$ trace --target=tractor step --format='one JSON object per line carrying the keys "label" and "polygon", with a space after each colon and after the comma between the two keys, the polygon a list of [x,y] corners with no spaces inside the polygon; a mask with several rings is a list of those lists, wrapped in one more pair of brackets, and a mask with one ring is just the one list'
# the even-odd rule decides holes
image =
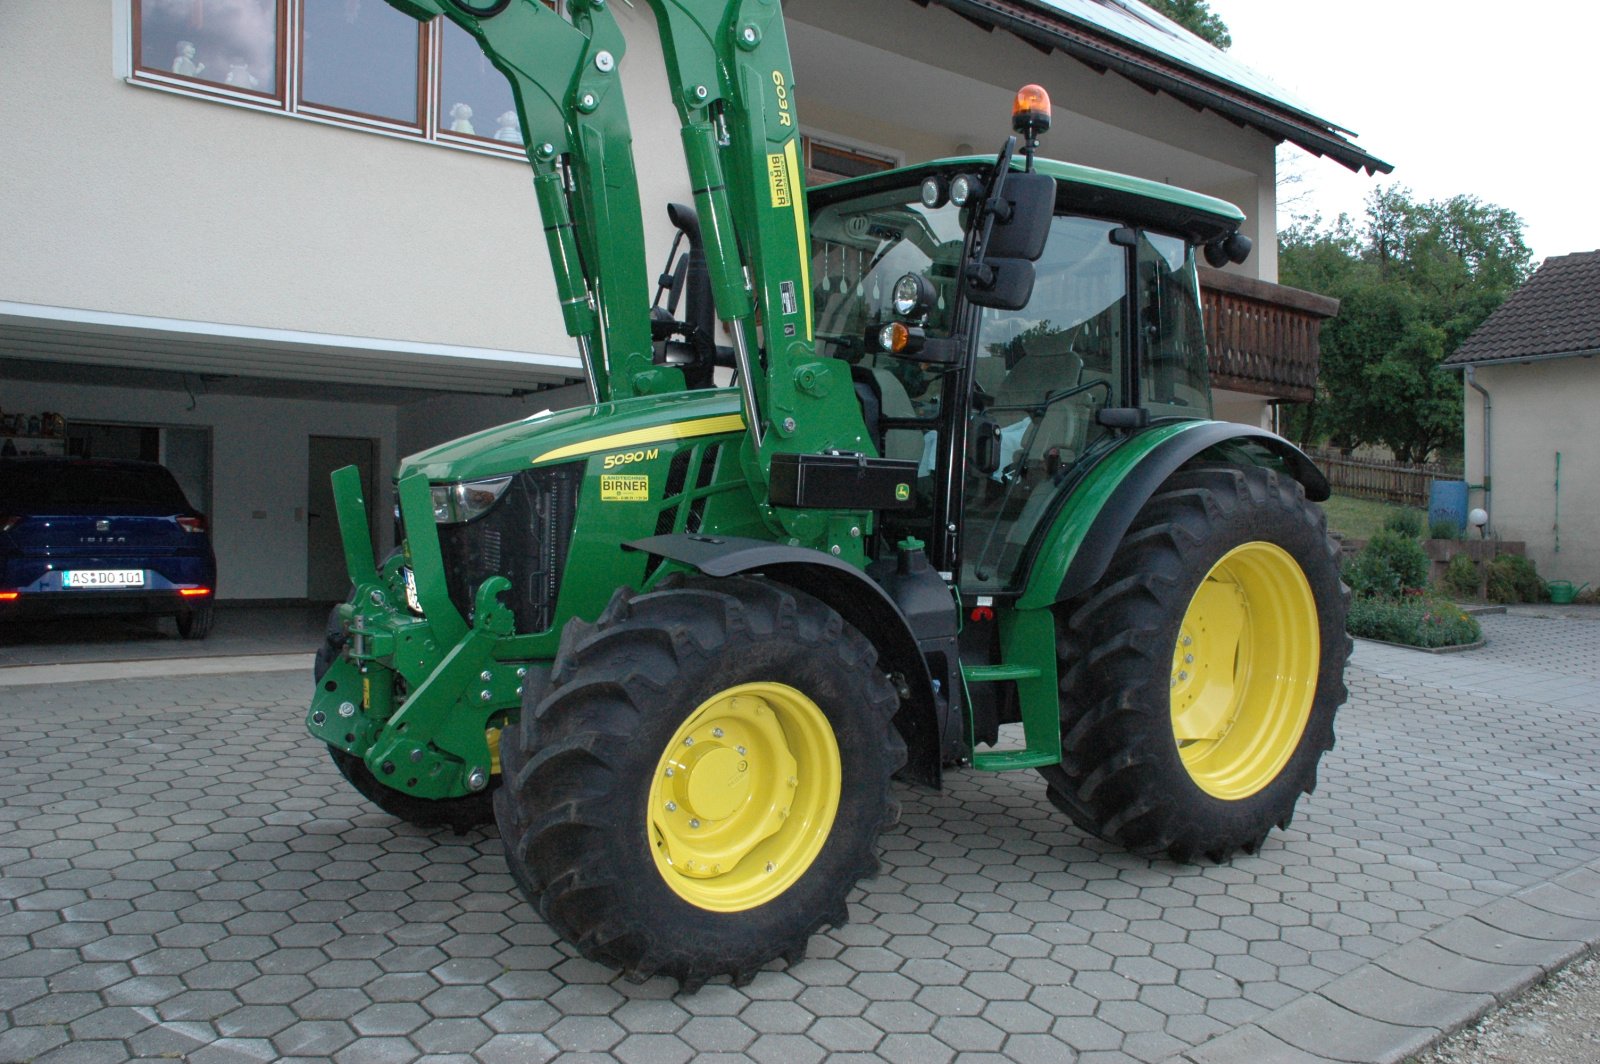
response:
{"label": "tractor step", "polygon": [[1015,682],[1020,704],[1024,735],[1023,747],[973,752],[971,761],[976,770],[998,772],[1044,767],[1061,762],[1059,708],[1057,699],[1053,620],[1048,610],[1031,611],[1006,611],[1002,616],[1002,657],[1009,659],[995,664],[961,665],[963,679],[967,684]]}

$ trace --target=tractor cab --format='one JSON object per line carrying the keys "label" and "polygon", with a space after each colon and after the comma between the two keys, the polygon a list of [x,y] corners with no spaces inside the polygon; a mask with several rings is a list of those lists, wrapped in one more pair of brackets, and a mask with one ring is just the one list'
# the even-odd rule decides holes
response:
{"label": "tractor cab", "polygon": [[982,191],[992,184],[996,159],[963,156],[834,184],[811,192],[811,274],[818,353],[848,362],[870,436],[884,457],[916,462],[915,507],[882,514],[882,545],[912,536],[926,542],[934,565],[956,575],[960,591],[1014,596],[1022,588],[1037,541],[1082,475],[1132,432],[1164,419],[1208,419],[1211,411],[1196,255],[1233,239],[1243,216],[1228,203],[1160,184],[1041,159],[1034,171],[1053,180],[1053,197],[1026,298],[1014,306],[995,305],[968,282]]}

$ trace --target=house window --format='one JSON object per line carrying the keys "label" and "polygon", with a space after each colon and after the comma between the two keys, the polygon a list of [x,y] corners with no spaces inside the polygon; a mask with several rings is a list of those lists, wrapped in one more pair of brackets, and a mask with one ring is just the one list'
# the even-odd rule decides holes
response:
{"label": "house window", "polygon": [[299,102],[303,108],[320,108],[393,122],[420,129],[423,104],[419,93],[424,80],[423,25],[379,0],[302,0],[299,34]]}
{"label": "house window", "polygon": [[898,165],[897,158],[878,152],[830,143],[809,136],[802,136],[807,186],[815,186],[848,178],[859,177],[888,170]]}
{"label": "house window", "polygon": [[138,0],[135,15],[135,51],[141,71],[155,73],[167,80],[207,87],[225,94],[281,99],[280,72],[283,67],[284,15],[282,0]]}
{"label": "house window", "polygon": [[490,62],[474,38],[455,24],[447,21],[440,24],[441,49],[440,84],[436,122],[442,139],[465,138],[521,146],[522,135],[509,82]]}
{"label": "house window", "polygon": [[381,0],[132,0],[133,82],[250,107],[276,110],[299,117],[440,142],[508,157],[522,157],[522,135],[509,82],[490,64],[470,34],[443,18],[420,24]]}

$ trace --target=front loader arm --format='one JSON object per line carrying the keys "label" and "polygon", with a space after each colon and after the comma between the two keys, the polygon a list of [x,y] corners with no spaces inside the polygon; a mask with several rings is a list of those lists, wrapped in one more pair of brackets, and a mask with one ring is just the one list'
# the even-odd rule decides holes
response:
{"label": "front loader arm", "polygon": [[[793,75],[780,0],[648,0],[657,19],[698,214],[717,315],[732,330],[750,445],[744,456],[747,479],[770,524],[799,542],[857,552],[870,512],[773,507],[767,499],[772,456],[840,451],[872,454],[847,365],[816,355],[811,301],[810,246]],[[597,401],[682,389],[679,370],[652,366],[642,220],[627,120],[617,75],[624,42],[604,0],[568,0],[570,23],[538,0],[388,0],[418,19],[444,15],[473,34],[492,63],[510,79],[516,96],[567,325],[582,347]]]}
{"label": "front loader arm", "polygon": [[443,15],[473,35],[492,64],[510,80],[520,118],[567,332],[578,340],[594,399],[600,402],[683,387],[680,371],[652,368],[644,230],[631,147],[631,134],[617,71],[625,48],[623,35],[603,3],[570,0],[571,23],[537,0],[459,5],[448,0],[389,0],[390,5],[423,22]]}
{"label": "front loader arm", "polygon": [[[752,446],[747,472],[763,504],[773,454],[814,453],[831,450],[871,452],[847,367],[834,359],[816,357],[813,330],[809,231],[792,65],[779,0],[649,0],[660,30],[701,225],[717,313],[733,330]],[[826,516],[809,511],[768,509],[769,516],[804,543],[826,535]],[[857,524],[859,517],[845,517],[842,523]]]}

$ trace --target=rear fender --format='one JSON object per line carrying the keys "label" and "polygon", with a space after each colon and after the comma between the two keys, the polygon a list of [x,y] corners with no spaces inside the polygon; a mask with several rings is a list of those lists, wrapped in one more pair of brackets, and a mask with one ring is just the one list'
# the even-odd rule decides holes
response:
{"label": "rear fender", "polygon": [[884,671],[904,677],[905,686],[894,722],[908,745],[907,776],[918,783],[939,787],[944,744],[963,735],[958,714],[952,711],[941,721],[940,705],[953,706],[953,700],[936,700],[932,675],[906,616],[884,589],[860,569],[819,551],[742,537],[683,534],[650,537],[625,544],[625,548],[656,555],[715,578],[755,573],[820,599],[873,643]]}
{"label": "rear fender", "polygon": [[1201,457],[1221,463],[1250,464],[1279,469],[1300,483],[1311,501],[1323,501],[1330,495],[1327,479],[1309,457],[1288,441],[1262,428],[1228,422],[1193,421],[1158,425],[1127,440],[1092,469],[1072,493],[1049,526],[1017,604],[1018,609],[1042,608],[1080,595],[1099,581],[1139,511],[1172,474],[1191,461]]}

